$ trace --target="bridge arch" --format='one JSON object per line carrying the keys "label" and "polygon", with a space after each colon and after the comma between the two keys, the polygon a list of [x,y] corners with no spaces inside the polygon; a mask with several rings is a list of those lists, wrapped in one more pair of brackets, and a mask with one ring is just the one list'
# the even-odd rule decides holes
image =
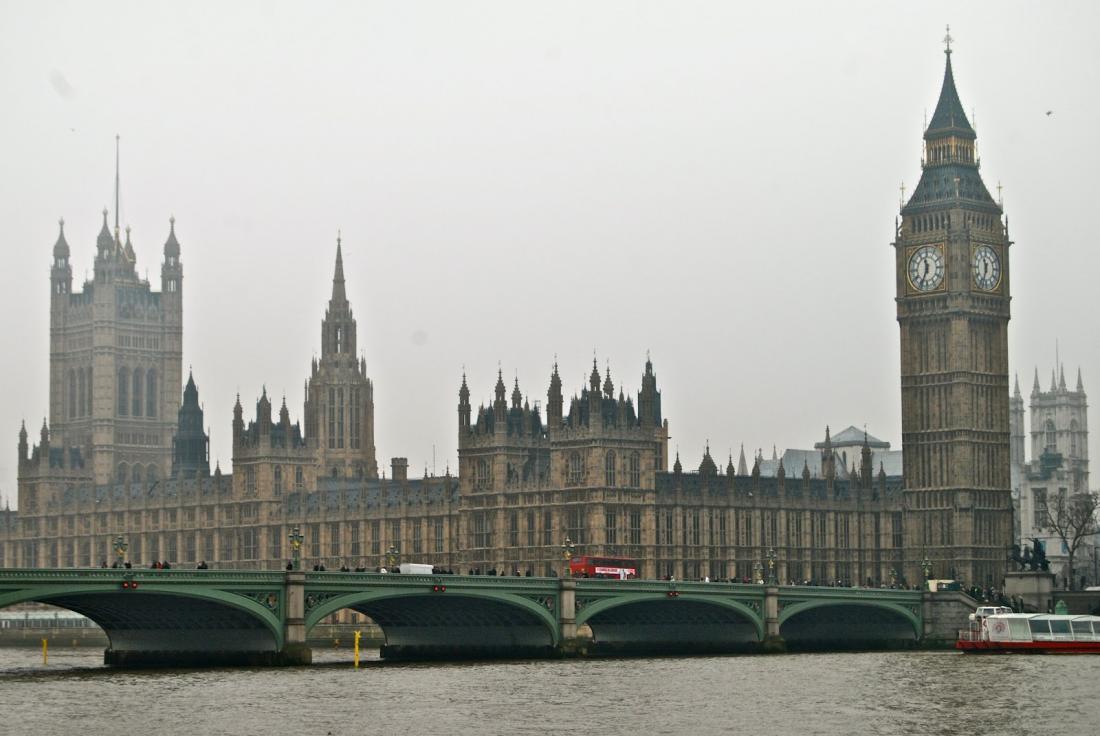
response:
{"label": "bridge arch", "polygon": [[121,581],[78,583],[62,587],[55,584],[36,585],[0,591],[0,608],[24,602],[46,603],[85,615],[103,629],[110,643],[106,659],[112,664],[185,664],[190,661],[206,663],[217,662],[265,661],[274,657],[284,646],[284,633],[276,602],[274,609],[243,593],[203,587],[181,589],[180,585],[159,585],[154,581],[140,580],[137,589],[121,589]]}
{"label": "bridge arch", "polygon": [[320,597],[311,602],[311,594],[306,596],[305,628],[307,632],[326,617],[342,609],[351,609],[368,616],[381,628],[386,640],[383,657],[482,656],[513,653],[518,654],[547,653],[560,643],[560,630],[554,611],[534,599],[502,591],[454,590],[436,593],[429,590],[376,588]]}
{"label": "bridge arch", "polygon": [[885,600],[828,598],[795,602],[782,607],[778,617],[780,635],[790,648],[874,648],[911,645],[919,640],[923,632],[923,625],[920,616],[904,604]]}
{"label": "bridge arch", "polygon": [[681,592],[671,598],[667,591],[618,594],[587,603],[577,612],[576,622],[578,627],[587,623],[592,632],[594,645],[597,649],[620,650],[658,650],[665,648],[676,650],[724,651],[753,649],[764,638],[765,624],[759,613],[746,603],[734,599]]}

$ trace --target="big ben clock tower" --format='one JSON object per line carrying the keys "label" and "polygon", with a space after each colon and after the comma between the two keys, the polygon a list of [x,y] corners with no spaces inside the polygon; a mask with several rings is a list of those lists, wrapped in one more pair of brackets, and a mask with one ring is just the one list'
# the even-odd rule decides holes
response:
{"label": "big ben clock tower", "polygon": [[920,182],[902,209],[896,239],[897,314],[901,343],[902,438],[904,463],[905,575],[910,582],[920,580],[927,560],[931,578],[953,578],[975,585],[1001,585],[1012,528],[1009,443],[1007,323],[1010,317],[1009,240],[999,204],[992,199],[980,176],[973,129],[960,102],[952,73],[950,35],[946,36],[946,69],[938,103],[926,130]]}

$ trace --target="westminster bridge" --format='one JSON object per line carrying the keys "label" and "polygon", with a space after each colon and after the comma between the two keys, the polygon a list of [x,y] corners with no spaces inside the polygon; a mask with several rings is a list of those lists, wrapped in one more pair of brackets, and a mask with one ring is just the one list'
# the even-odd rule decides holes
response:
{"label": "westminster bridge", "polygon": [[890,589],[794,586],[700,582],[285,571],[94,569],[4,569],[0,571],[0,608],[23,602],[40,602],[82,613],[103,628],[109,640],[104,662],[115,665],[304,664],[312,659],[305,637],[311,628],[336,611],[352,609],[370,617],[384,632],[383,658],[431,658],[563,656],[606,653],[741,652],[813,649],[912,647],[944,642],[974,608],[966,596]]}

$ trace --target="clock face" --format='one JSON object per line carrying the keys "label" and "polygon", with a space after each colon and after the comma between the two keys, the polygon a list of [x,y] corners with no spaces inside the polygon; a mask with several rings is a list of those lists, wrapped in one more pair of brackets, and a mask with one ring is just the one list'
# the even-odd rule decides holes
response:
{"label": "clock face", "polygon": [[920,291],[932,291],[942,286],[944,275],[944,260],[942,247],[937,245],[926,245],[918,248],[911,254],[908,263],[908,276],[911,286]]}
{"label": "clock face", "polygon": [[995,290],[999,285],[1001,274],[1001,267],[998,255],[994,249],[987,245],[979,245],[974,250],[973,260],[972,264],[975,284],[978,288],[988,291]]}

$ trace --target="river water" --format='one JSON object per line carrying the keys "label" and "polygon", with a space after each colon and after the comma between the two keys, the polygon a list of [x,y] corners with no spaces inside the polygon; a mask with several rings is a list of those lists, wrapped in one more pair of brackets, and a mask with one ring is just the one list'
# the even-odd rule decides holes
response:
{"label": "river water", "polygon": [[574,734],[645,736],[649,734],[841,734],[1000,735],[1084,736],[1100,730],[1100,657],[1024,655],[966,656],[952,652],[907,652],[411,664],[392,664],[370,659],[355,671],[349,650],[315,651],[315,665],[301,668],[150,671],[118,671],[101,667],[101,652],[89,649],[52,649],[47,667],[36,649],[0,649],[0,734],[91,736],[99,734],[294,735]]}

